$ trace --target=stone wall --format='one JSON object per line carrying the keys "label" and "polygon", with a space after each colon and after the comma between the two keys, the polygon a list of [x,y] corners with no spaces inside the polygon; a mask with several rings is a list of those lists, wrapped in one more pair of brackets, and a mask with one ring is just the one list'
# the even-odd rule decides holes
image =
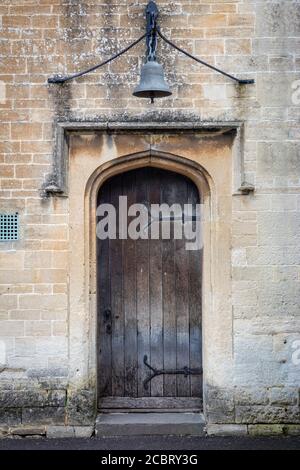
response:
{"label": "stone wall", "polygon": [[[122,0],[2,0],[0,7],[0,130],[1,212],[20,211],[21,241],[0,243],[0,425],[66,424],[66,407],[86,410],[87,384],[82,385],[82,395],[72,399],[69,378],[68,288],[69,202],[68,197],[47,197],[43,188],[53,179],[56,123],[63,121],[96,122],[213,122],[229,123],[234,120],[244,123],[243,145],[245,180],[255,186],[255,195],[232,197],[232,357],[233,389],[212,387],[207,392],[207,411],[210,423],[245,425],[275,424],[296,426],[300,421],[299,397],[300,369],[297,359],[297,343],[300,339],[300,157],[299,153],[300,69],[300,1],[212,0],[179,0],[174,2],[156,1],[161,11],[160,25],[165,35],[189,51],[241,78],[255,78],[256,85],[241,86],[187,59],[160,42],[158,54],[173,92],[172,98],[157,100],[154,105],[130,96],[137,82],[145,45],[140,44],[118,60],[94,73],[63,85],[47,85],[47,78],[53,74],[79,71],[108,57],[142,34],[145,2]],[[71,424],[89,424],[94,417],[87,415],[86,421]]]}

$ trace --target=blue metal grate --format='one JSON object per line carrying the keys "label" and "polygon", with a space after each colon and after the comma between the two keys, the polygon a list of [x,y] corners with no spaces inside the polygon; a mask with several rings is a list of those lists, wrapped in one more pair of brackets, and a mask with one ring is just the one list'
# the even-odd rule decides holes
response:
{"label": "blue metal grate", "polygon": [[4,242],[9,241],[15,241],[19,239],[19,216],[18,212],[10,214],[1,213],[0,216],[0,241]]}

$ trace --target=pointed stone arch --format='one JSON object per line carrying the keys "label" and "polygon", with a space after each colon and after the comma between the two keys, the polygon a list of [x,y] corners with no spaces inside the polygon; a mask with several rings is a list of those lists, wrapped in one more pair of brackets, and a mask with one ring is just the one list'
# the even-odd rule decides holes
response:
{"label": "pointed stone arch", "polygon": [[97,322],[96,307],[96,208],[97,194],[102,184],[112,176],[133,169],[149,166],[165,169],[184,175],[193,181],[201,194],[204,207],[203,237],[204,241],[203,292],[203,329],[204,413],[208,414],[207,393],[214,386],[223,387],[228,380],[232,357],[232,328],[230,262],[230,230],[232,183],[232,150],[227,141],[211,149],[214,160],[206,153],[204,159],[194,148],[192,157],[190,149],[182,149],[177,154],[163,150],[150,149],[139,152],[121,154],[121,146],[115,137],[114,145],[106,145],[106,160],[99,161],[99,143],[99,137],[85,136],[79,147],[70,145],[69,165],[70,243],[71,251],[69,271],[70,275],[69,299],[70,349],[70,378],[68,408],[68,423],[90,424],[96,416],[96,387],[97,369],[96,346],[96,326]]}

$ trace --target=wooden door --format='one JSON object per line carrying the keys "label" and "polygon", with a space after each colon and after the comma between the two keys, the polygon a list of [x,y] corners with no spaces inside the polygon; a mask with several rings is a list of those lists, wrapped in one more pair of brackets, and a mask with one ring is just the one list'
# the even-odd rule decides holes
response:
{"label": "wooden door", "polygon": [[[171,231],[171,239],[119,239],[119,226],[116,239],[98,240],[97,260],[98,308],[98,408],[171,409],[201,408],[202,399],[202,376],[201,372],[202,358],[201,312],[202,250],[192,251],[186,250],[184,238],[175,240]],[[141,203],[150,208],[151,204],[160,203],[174,204],[199,203],[199,193],[194,183],[182,175],[154,168],[145,168],[131,171],[111,178],[100,188],[97,204],[112,203],[117,210],[118,221],[118,200],[121,195],[128,197],[128,206],[134,203]],[[167,374],[157,375],[145,383],[153,374],[149,366],[157,370],[169,370]],[[192,370],[193,375],[180,373],[185,367]]]}

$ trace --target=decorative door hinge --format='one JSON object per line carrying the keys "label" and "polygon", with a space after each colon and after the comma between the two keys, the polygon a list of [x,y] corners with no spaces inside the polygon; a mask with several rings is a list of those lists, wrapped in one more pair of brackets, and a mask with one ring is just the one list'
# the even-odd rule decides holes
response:
{"label": "decorative door hinge", "polygon": [[189,375],[202,375],[203,372],[202,368],[195,368],[193,369],[186,366],[180,369],[157,369],[153,368],[150,364],[147,363],[148,359],[147,355],[145,355],[143,360],[144,364],[153,372],[149,374],[148,378],[144,380],[143,385],[145,390],[148,390],[148,386],[150,381],[155,377],[161,375],[174,374],[179,375],[183,375],[186,377]]}

